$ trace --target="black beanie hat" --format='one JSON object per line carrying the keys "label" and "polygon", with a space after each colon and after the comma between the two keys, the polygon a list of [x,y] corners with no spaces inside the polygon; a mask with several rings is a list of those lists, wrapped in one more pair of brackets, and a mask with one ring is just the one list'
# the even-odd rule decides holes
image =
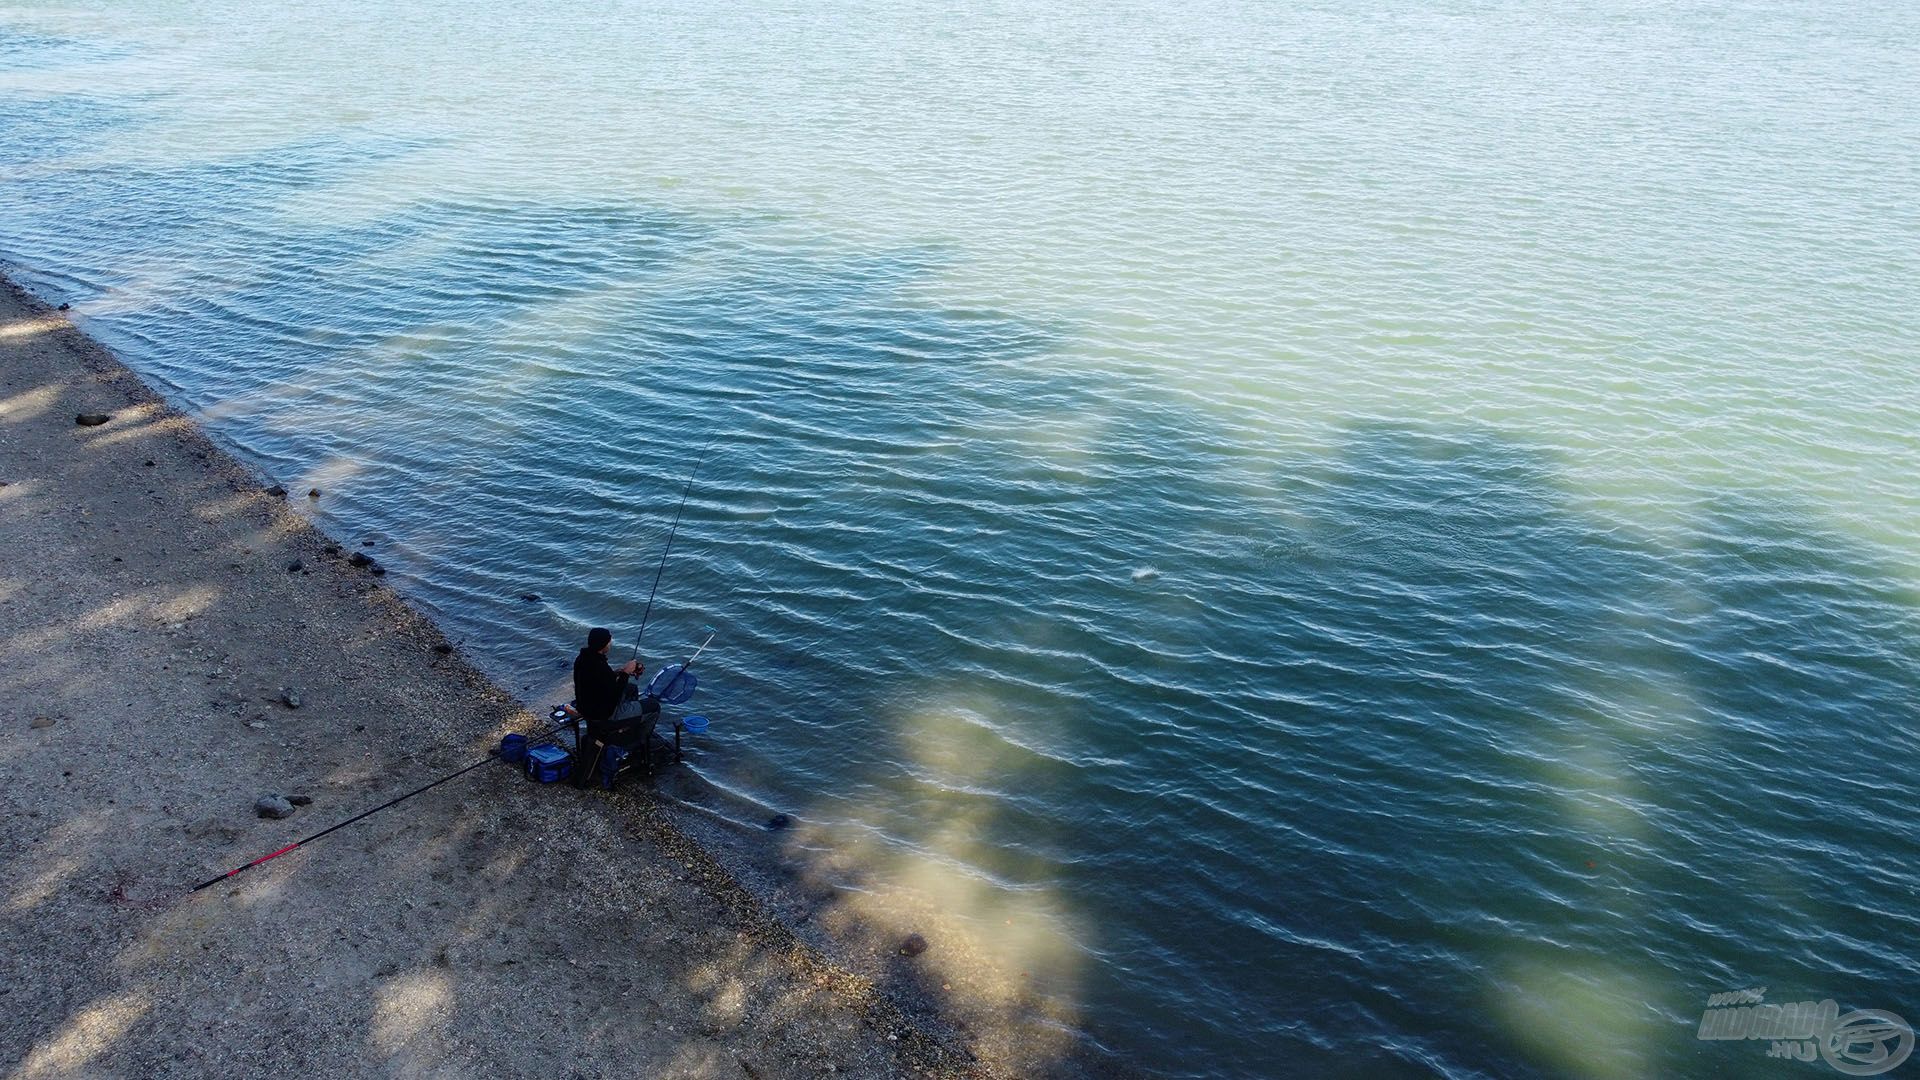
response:
{"label": "black beanie hat", "polygon": [[590,651],[597,651],[609,644],[612,639],[612,633],[605,627],[594,627],[589,631],[586,648]]}

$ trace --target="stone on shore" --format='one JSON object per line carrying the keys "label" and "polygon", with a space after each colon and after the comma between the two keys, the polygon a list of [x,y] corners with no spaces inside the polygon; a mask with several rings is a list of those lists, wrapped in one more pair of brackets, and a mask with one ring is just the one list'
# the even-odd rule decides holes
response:
{"label": "stone on shore", "polygon": [[111,419],[110,414],[102,413],[83,413],[77,415],[75,421],[77,425],[90,427],[104,425]]}
{"label": "stone on shore", "polygon": [[283,819],[292,815],[296,811],[294,806],[288,799],[276,794],[268,794],[260,797],[255,804],[256,813],[260,818]]}

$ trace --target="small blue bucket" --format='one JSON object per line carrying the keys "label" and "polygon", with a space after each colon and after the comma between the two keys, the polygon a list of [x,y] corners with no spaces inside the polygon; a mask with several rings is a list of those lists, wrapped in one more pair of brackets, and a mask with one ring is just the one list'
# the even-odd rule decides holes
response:
{"label": "small blue bucket", "polygon": [[683,719],[682,726],[689,734],[704,734],[708,730],[709,720],[703,715],[689,715]]}

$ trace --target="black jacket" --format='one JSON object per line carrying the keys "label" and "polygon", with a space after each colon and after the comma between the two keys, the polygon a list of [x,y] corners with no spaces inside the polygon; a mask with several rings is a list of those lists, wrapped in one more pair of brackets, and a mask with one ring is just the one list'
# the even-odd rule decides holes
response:
{"label": "black jacket", "polygon": [[588,722],[601,723],[610,718],[623,696],[629,676],[612,670],[605,656],[599,652],[582,649],[574,662],[573,674],[575,694],[575,707]]}

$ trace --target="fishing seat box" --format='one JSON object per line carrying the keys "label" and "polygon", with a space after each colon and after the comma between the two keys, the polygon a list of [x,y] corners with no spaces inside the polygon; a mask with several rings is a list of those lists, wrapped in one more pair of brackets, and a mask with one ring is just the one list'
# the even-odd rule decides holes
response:
{"label": "fishing seat box", "polygon": [[529,778],[542,783],[552,783],[565,779],[570,775],[573,763],[573,755],[568,751],[554,744],[544,744],[530,748],[526,751],[525,772]]}
{"label": "fishing seat box", "polygon": [[596,760],[596,778],[604,788],[611,790],[619,777],[631,773],[636,773],[651,781],[660,770],[679,761],[678,732],[674,741],[669,741],[657,732],[657,713],[643,717],[640,721],[615,729],[610,740],[601,741],[598,745],[609,750],[617,747],[621,753],[612,756],[609,768],[609,754],[605,752],[596,755],[590,750],[586,757]]}

